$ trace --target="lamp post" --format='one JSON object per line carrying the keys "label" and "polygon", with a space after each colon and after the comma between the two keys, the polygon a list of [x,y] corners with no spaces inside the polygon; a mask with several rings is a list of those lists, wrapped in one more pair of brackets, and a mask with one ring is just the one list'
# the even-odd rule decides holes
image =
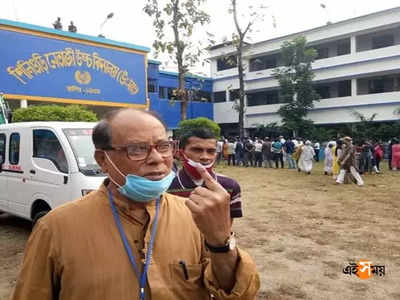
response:
{"label": "lamp post", "polygon": [[103,27],[106,22],[114,16],[114,13],[110,12],[112,13],[110,13],[107,15],[105,20],[101,23],[100,28],[100,35],[99,33],[98,37],[105,38],[105,37],[102,33]]}

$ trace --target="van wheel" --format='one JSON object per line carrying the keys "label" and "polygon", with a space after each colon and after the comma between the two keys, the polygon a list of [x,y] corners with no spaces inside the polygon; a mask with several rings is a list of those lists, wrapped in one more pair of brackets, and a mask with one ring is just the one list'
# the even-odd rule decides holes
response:
{"label": "van wheel", "polygon": [[43,210],[45,211],[40,211],[37,213],[35,215],[32,222],[33,222],[33,227],[36,224],[39,219],[47,214],[50,210]]}

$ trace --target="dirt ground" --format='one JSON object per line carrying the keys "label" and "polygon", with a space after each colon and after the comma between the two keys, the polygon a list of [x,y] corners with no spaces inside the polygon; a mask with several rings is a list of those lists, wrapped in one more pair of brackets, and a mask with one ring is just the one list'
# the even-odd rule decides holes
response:
{"label": "dirt ground", "polygon": [[[363,176],[367,186],[361,187],[354,185],[334,185],[332,178],[322,175],[322,165],[318,163],[311,175],[285,169],[239,168],[220,166],[219,171],[238,180],[242,187],[244,206],[244,217],[234,221],[234,229],[237,233],[239,246],[250,252],[256,262],[261,278],[261,288],[258,299],[400,299],[400,172],[389,172],[384,170],[383,174]],[[5,215],[0,215],[0,300],[6,300],[14,285],[26,242],[30,232],[30,224],[23,220]],[[385,265],[386,273],[384,277],[373,276],[372,278],[363,280],[354,275],[344,275],[342,269],[350,262],[356,263],[362,259],[369,260],[375,265]]]}

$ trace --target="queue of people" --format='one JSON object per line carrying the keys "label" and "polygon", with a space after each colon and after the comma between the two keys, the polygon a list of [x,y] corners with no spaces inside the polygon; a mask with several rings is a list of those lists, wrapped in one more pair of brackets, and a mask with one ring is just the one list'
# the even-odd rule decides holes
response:
{"label": "queue of people", "polygon": [[[299,147],[304,145],[302,138],[289,138],[285,139],[282,135],[271,140],[268,136],[263,139],[256,137],[253,139],[247,137],[243,139],[236,138],[222,139],[218,141],[217,146],[218,155],[217,164],[225,161],[227,165],[249,167],[284,168],[286,162],[288,169],[297,169],[297,164],[300,158],[301,157],[295,158]],[[315,143],[312,148],[313,150],[313,159],[318,161],[317,156],[319,152],[319,143]],[[224,148],[227,148],[225,155],[224,153]]]}
{"label": "queue of people", "polygon": [[[314,162],[318,162],[321,156],[324,160],[324,174],[332,176],[337,184],[353,182],[363,186],[363,181],[360,175],[374,173],[379,174],[381,171],[381,162],[384,158],[385,149],[381,142],[365,140],[354,144],[351,138],[347,137],[326,143],[322,148],[318,141],[313,143],[308,139],[303,142],[303,138],[285,138],[280,136],[272,139],[268,137],[261,139],[257,137],[253,139],[247,137],[242,140],[238,138],[222,139],[218,142],[221,144],[221,150],[226,144],[228,149],[228,156],[221,156],[220,164],[225,160],[227,165],[249,167],[284,168],[286,163],[287,169],[296,169],[307,174],[311,174],[313,168]],[[400,170],[400,141],[395,138],[390,141],[386,151],[389,164],[389,170]]]}

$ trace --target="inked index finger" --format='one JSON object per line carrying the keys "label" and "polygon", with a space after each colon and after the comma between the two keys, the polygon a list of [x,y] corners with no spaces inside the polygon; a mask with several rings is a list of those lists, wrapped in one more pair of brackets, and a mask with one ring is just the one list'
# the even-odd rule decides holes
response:
{"label": "inked index finger", "polygon": [[203,166],[197,166],[196,169],[199,173],[200,174],[202,179],[203,179],[206,186],[208,188],[211,190],[215,190],[214,191],[222,188],[222,187],[208,172]]}

